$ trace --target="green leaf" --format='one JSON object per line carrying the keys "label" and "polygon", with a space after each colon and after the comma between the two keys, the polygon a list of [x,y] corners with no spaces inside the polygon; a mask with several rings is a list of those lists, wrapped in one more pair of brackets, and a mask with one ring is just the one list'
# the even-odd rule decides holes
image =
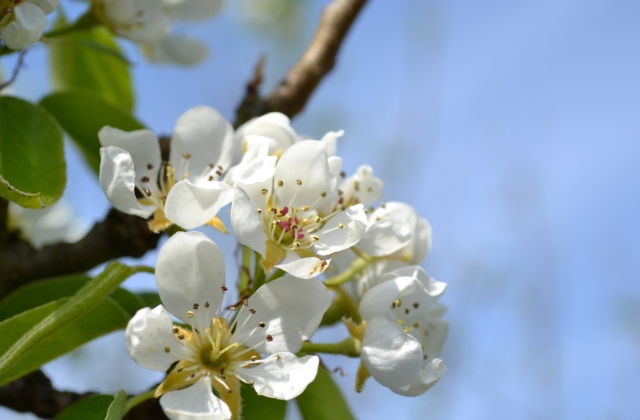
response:
{"label": "green leaf", "polygon": [[285,417],[287,405],[286,401],[260,396],[255,392],[255,389],[249,386],[243,385],[241,391],[243,405],[242,418],[245,420],[283,420]]}
{"label": "green leaf", "polygon": [[320,367],[316,378],[296,400],[304,420],[355,420],[347,405],[341,392],[326,369]]}
{"label": "green leaf", "polygon": [[66,182],[66,165],[64,156],[62,131],[48,113],[41,108],[24,100],[8,96],[0,96],[0,195],[24,207],[39,209],[54,204],[62,195]]}
{"label": "green leaf", "polygon": [[[125,327],[129,319],[128,315],[113,299],[107,298],[89,312],[65,325],[25,352],[16,362],[0,372],[0,385],[10,382],[38,368],[44,364],[83,345],[103,335]],[[63,298],[35,308],[0,323],[0,334],[3,338],[0,342],[0,353],[4,358],[11,345],[20,340],[22,336],[47,318],[53,315],[68,302],[70,298]]]}
{"label": "green leaf", "polygon": [[[84,286],[92,278],[83,274],[46,279],[27,284],[13,292],[0,301],[0,321],[4,320],[38,306],[43,305],[49,302],[73,295]],[[132,317],[136,311],[146,306],[145,302],[136,295],[122,288],[116,288],[109,296],[115,301]]]}
{"label": "green leaf", "polygon": [[125,409],[127,401],[127,395],[124,390],[120,390],[115,396],[113,401],[110,406],[105,416],[105,420],[121,420],[125,413]]}
{"label": "green leaf", "polygon": [[[21,329],[15,329],[13,322],[31,312],[27,312],[4,321],[0,326],[7,324],[12,338],[4,340],[0,349],[0,385],[4,382],[26,373],[57,356],[61,355],[94,338],[118,328],[123,328],[129,318],[127,313],[116,303],[107,296],[132,274],[143,271],[151,272],[154,270],[146,267],[130,267],[114,261],[107,266],[104,271],[90,281],[70,298],[57,301],[65,301],[41,319],[35,319],[35,323],[29,324],[28,328],[23,325]],[[33,322],[35,318],[28,318],[29,322]]]}
{"label": "green leaf", "polygon": [[[105,27],[97,27],[90,30],[73,32],[51,40],[49,55],[53,85],[55,90],[66,90],[74,88],[84,89],[96,93],[106,101],[120,106],[130,111],[133,109],[134,100],[129,69],[130,63],[123,55],[115,39]],[[64,19],[60,18],[63,25]]]}
{"label": "green leaf", "polygon": [[91,167],[98,173],[100,165],[100,145],[97,132],[106,125],[128,131],[141,129],[145,127],[139,122],[124,108],[110,103],[95,93],[79,90],[69,90],[62,92],[54,93],[45,97],[40,101],[40,105],[49,111],[80,149]]}
{"label": "green leaf", "polygon": [[116,397],[109,395],[95,395],[81,400],[75,403],[56,416],[54,420],[76,420],[80,419],[85,420],[92,420],[119,419],[122,417],[107,417],[111,409],[117,401],[119,401],[120,394],[124,391],[119,391]]}
{"label": "green leaf", "polygon": [[146,306],[152,308],[154,308],[161,304],[162,304],[161,300],[158,293],[152,292],[145,292],[141,293],[138,293],[137,296],[139,298],[143,301],[145,307]]}

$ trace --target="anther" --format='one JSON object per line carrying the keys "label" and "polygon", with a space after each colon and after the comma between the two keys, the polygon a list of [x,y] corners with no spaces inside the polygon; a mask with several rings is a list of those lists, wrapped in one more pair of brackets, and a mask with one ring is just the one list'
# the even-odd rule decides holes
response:
{"label": "anther", "polygon": [[386,203],[382,202],[381,201],[380,206],[381,208],[385,209],[386,207]]}
{"label": "anther", "polygon": [[267,341],[268,342],[269,342],[273,341],[273,337],[271,335],[267,335],[266,339]]}
{"label": "anther", "polygon": [[153,169],[154,166],[153,165],[149,163],[149,164],[146,165],[147,169],[149,170]]}
{"label": "anther", "polygon": [[212,175],[211,174],[208,178],[209,181],[211,181],[215,180],[215,177]]}
{"label": "anther", "polygon": [[344,229],[345,225],[343,223],[339,223],[338,226],[340,229]]}
{"label": "anther", "polygon": [[338,193],[339,195],[343,195],[343,191],[340,189],[338,189]]}
{"label": "anther", "polygon": [[314,236],[311,237],[312,242],[317,242],[319,241],[319,237],[314,235]]}
{"label": "anther", "polygon": [[226,379],[226,376],[224,374],[224,368],[221,368],[220,371],[220,376],[222,379]]}
{"label": "anther", "polygon": [[293,247],[295,249],[296,249],[300,248],[301,244],[298,242],[294,242]]}
{"label": "anther", "polygon": [[246,300],[243,300],[243,304],[245,307],[248,306],[248,300],[244,299]]}
{"label": "anther", "polygon": [[360,187],[360,185],[359,181],[355,181],[354,186],[356,191],[359,191]]}
{"label": "anther", "polygon": [[252,308],[250,309],[249,310],[251,314],[255,314],[256,312],[256,310]]}
{"label": "anther", "polygon": [[257,360],[257,356],[253,355],[252,357],[251,355],[250,361],[255,362]]}
{"label": "anther", "polygon": [[410,312],[410,311],[407,307],[405,310],[405,314],[407,314],[407,316]]}
{"label": "anther", "polygon": [[281,187],[283,186],[283,182],[282,180],[278,180],[277,185],[279,186],[277,187]]}
{"label": "anther", "polygon": [[194,312],[192,311],[187,311],[187,316],[190,318],[194,318]]}
{"label": "anther", "polygon": [[277,214],[278,210],[275,208],[271,208],[271,210],[270,210],[274,215]]}
{"label": "anther", "polygon": [[311,206],[305,205],[301,207],[302,212],[303,211],[308,211],[310,207]]}
{"label": "anther", "polygon": [[192,155],[190,153],[184,152],[183,154],[183,158],[188,159],[190,159]]}
{"label": "anther", "polygon": [[199,304],[198,303],[194,303],[193,305],[193,309],[196,310],[199,308]]}
{"label": "anther", "polygon": [[262,214],[262,209],[258,208],[257,211],[258,214]]}
{"label": "anther", "polygon": [[212,163],[208,163],[207,167],[212,169],[215,165]]}
{"label": "anther", "polygon": [[180,330],[179,329],[178,327],[174,327],[173,330],[173,332],[174,334],[178,334]]}
{"label": "anther", "polygon": [[147,176],[143,176],[141,179],[142,182],[146,183],[150,181],[150,178]]}
{"label": "anther", "polygon": [[[221,291],[222,289],[223,293],[227,291],[228,289],[227,287],[223,285],[222,287],[221,285]],[[207,301],[205,304],[205,307],[209,307],[209,303]]]}
{"label": "anther", "polygon": [[298,185],[302,185],[302,181],[299,179],[297,180],[296,181],[297,186]]}
{"label": "anther", "polygon": [[321,195],[323,198],[326,197],[327,194],[326,191],[323,191],[321,194]]}
{"label": "anther", "polygon": [[[205,308],[209,308],[210,306],[209,302],[205,302],[205,305],[204,303]],[[225,286],[222,286],[224,292],[224,290]]]}
{"label": "anther", "polygon": [[320,223],[321,222],[321,218],[320,216],[316,216],[314,219],[315,224],[316,223]]}
{"label": "anther", "polygon": [[220,176],[224,173],[220,170],[216,170],[215,174],[216,173],[219,177]]}
{"label": "anther", "polygon": [[346,206],[342,205],[340,208],[341,211],[345,211],[346,210]]}
{"label": "anther", "polygon": [[416,323],[413,324],[413,327],[416,329],[418,329],[420,325],[417,321]]}
{"label": "anther", "polygon": [[247,383],[247,385],[252,386],[254,385],[254,381],[253,380],[249,380]]}
{"label": "anther", "polygon": [[345,171],[341,171],[340,173],[340,177],[344,178],[346,177],[346,173]]}
{"label": "anther", "polygon": [[227,392],[229,394],[233,393],[232,392],[232,390],[231,389],[227,389],[226,393]]}
{"label": "anther", "polygon": [[413,305],[413,307],[417,309],[419,307],[419,303],[417,302],[416,301]]}
{"label": "anther", "polygon": [[170,352],[170,347],[166,346],[165,345],[164,350],[167,354],[168,353]]}
{"label": "anther", "polygon": [[178,337],[179,340],[182,340],[186,337],[182,334],[179,334]]}
{"label": "anther", "polygon": [[266,323],[262,321],[258,324],[259,327],[264,328],[266,325]]}
{"label": "anther", "polygon": [[148,188],[145,192],[147,196],[151,196],[152,195],[152,191],[149,189]]}
{"label": "anther", "polygon": [[402,303],[400,299],[396,299],[394,302],[394,304],[398,307],[399,307],[403,304]]}
{"label": "anther", "polygon": [[268,189],[264,188],[261,190],[261,192],[264,196],[265,195],[268,193]]}

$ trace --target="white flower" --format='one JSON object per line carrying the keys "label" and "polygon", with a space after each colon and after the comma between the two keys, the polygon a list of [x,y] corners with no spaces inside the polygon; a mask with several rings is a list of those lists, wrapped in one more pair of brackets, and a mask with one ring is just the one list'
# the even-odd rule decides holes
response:
{"label": "white flower", "polygon": [[[240,382],[253,386],[259,395],[286,400],[297,397],[316,376],[319,360],[317,356],[298,357],[294,354],[300,350],[303,342],[314,334],[330,302],[327,290],[319,281],[311,279],[305,280],[286,276],[264,285],[241,305],[238,311],[224,316],[221,311],[225,286],[224,261],[217,245],[200,232],[179,233],[172,236],[160,250],[156,268],[157,287],[164,306],[141,309],[130,321],[126,330],[127,348],[132,358],[143,367],[159,371],[174,367],[156,392],[156,396],[166,394],[159,400],[169,417],[184,419],[198,418],[205,413],[227,419],[230,411],[237,417],[241,411]],[[189,326],[173,325],[169,312]],[[226,404],[220,403],[210,390],[213,386]],[[236,315],[230,322],[230,315]]]}
{"label": "white flower", "polygon": [[290,119],[284,114],[277,112],[272,112],[258,117],[254,118],[240,126],[236,131],[235,138],[235,152],[234,162],[239,162],[243,153],[248,149],[251,136],[259,137],[268,143],[268,155],[275,156],[281,156],[284,151],[298,141],[298,136],[290,124]]}
{"label": "white flower", "polygon": [[60,242],[66,242],[70,243],[75,242],[82,238],[88,230],[87,224],[82,220],[74,215],[73,210],[67,201],[61,199],[53,206],[37,210],[24,208],[14,203],[9,202],[9,223],[12,228],[17,228],[20,232],[31,244],[37,250],[47,245]]}
{"label": "white flower", "polygon": [[202,42],[194,38],[181,35],[169,35],[158,42],[153,44],[148,44],[143,46],[143,50],[148,58],[152,61],[160,63],[176,63],[187,66],[193,65],[203,60],[208,54],[208,49]]}
{"label": "white flower", "polygon": [[[5,9],[5,15],[0,22],[0,36],[8,48],[16,50],[24,48],[38,41],[47,25],[47,21],[46,14],[53,10],[53,5],[58,3],[48,2],[25,1],[17,5],[12,9]],[[41,2],[43,7],[39,7]]]}
{"label": "white flower", "polygon": [[224,4],[224,0],[164,0],[163,3],[170,14],[176,19],[188,21],[199,21],[209,19],[220,12]]}
{"label": "white flower", "polygon": [[[114,207],[126,213],[146,218],[153,214],[154,218],[150,223],[151,230],[160,231],[175,223],[186,229],[195,228],[211,221],[222,207],[229,202],[227,196],[231,191],[227,185],[218,180],[229,166],[232,158],[233,132],[232,126],[214,108],[199,106],[186,111],[178,120],[172,136],[169,162],[162,162],[159,143],[154,133],[148,130],[126,132],[107,126],[100,130],[99,137],[102,145],[101,154],[100,182],[103,190]],[[140,196],[136,197],[136,189]]]}
{"label": "white flower", "polygon": [[167,14],[161,1],[157,0],[98,0],[98,10],[103,11],[103,20],[106,26],[119,35],[127,38],[137,43],[151,43],[158,42],[168,35],[170,31],[172,23],[171,16]]}
{"label": "white flower", "polygon": [[446,308],[437,301],[446,288],[446,284],[432,279],[420,267],[414,266],[400,269],[386,275],[385,280],[365,293],[360,304],[360,313],[367,324],[362,343],[361,361],[376,381],[396,393],[407,396],[415,396],[424,393],[436,383],[446,372],[446,366],[439,357],[448,333],[448,322],[441,318]]}
{"label": "white flower", "polygon": [[407,204],[399,202],[389,202],[368,213],[368,224],[364,235],[358,246],[359,250],[369,255],[377,257],[385,257],[401,260],[411,264],[419,264],[426,256],[431,248],[432,231],[429,222],[425,218],[420,218],[417,212]]}
{"label": "white flower", "polygon": [[236,181],[231,212],[231,222],[239,242],[251,248],[263,256],[262,265],[268,271],[275,266],[299,278],[310,278],[322,273],[330,263],[315,256],[326,256],[355,245],[360,239],[366,226],[366,216],[361,205],[347,207],[339,205],[327,212],[320,211],[324,203],[332,194],[337,187],[337,177],[331,170],[331,160],[327,154],[327,143],[322,141],[304,140],[296,143],[287,149],[276,163],[276,157],[268,156],[254,159]]}

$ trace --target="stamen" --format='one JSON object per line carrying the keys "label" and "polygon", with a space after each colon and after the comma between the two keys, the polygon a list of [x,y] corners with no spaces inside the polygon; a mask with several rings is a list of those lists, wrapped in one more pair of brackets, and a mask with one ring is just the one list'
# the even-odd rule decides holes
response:
{"label": "stamen", "polygon": [[281,187],[283,186],[283,182],[282,180],[278,180],[277,185],[279,186],[277,187]]}
{"label": "stamen", "polygon": [[268,189],[265,188],[261,190],[261,193],[264,195],[268,193]]}
{"label": "stamen", "polygon": [[297,186],[298,185],[302,185],[302,181],[299,179],[297,180],[296,181]]}

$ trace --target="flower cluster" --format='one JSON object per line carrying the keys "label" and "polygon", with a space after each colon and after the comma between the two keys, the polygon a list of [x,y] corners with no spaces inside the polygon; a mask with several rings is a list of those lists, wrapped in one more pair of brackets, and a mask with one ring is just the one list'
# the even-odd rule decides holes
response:
{"label": "flower cluster", "polygon": [[[125,331],[130,355],[141,365],[168,374],[155,393],[169,418],[241,419],[240,384],[252,386],[259,395],[286,400],[297,397],[316,376],[319,364],[318,352],[340,353],[340,346],[309,341],[318,327],[332,322],[330,313],[342,316],[350,334],[344,354],[362,357],[355,385],[359,392],[369,376],[400,395],[415,396],[424,393],[444,375],[446,367],[440,356],[448,331],[448,323],[441,318],[446,308],[438,302],[446,287],[418,266],[431,249],[431,226],[410,206],[400,202],[382,203],[383,183],[366,164],[349,177],[342,169],[342,159],[335,154],[341,131],[328,133],[320,140],[304,139],[293,130],[287,117],[275,112],[253,119],[236,130],[212,108],[201,106],[190,109],[179,118],[171,138],[168,160],[163,160],[158,138],[149,130],[126,132],[107,126],[98,133],[102,145],[100,183],[111,203],[121,211],[149,219],[151,230],[175,232],[159,252],[155,278],[163,305],[138,311]],[[179,232],[208,225],[228,232],[217,212],[229,205],[232,231],[244,250],[237,291],[240,296],[224,309],[225,267],[219,247],[200,232]]]}
{"label": "flower cluster", "polygon": [[186,65],[194,64],[204,59],[207,54],[207,48],[198,40],[182,35],[171,34],[171,29],[175,20],[188,21],[199,21],[211,18],[221,10],[224,2],[220,0],[94,0],[99,18],[112,32],[129,39],[141,45],[145,53],[152,61],[165,62],[174,62]]}
{"label": "flower cluster", "polygon": [[0,24],[0,37],[8,48],[15,50],[22,49],[38,41],[41,37],[48,23],[47,15],[53,12],[60,0],[2,0],[0,3],[0,11],[1,15]]}

